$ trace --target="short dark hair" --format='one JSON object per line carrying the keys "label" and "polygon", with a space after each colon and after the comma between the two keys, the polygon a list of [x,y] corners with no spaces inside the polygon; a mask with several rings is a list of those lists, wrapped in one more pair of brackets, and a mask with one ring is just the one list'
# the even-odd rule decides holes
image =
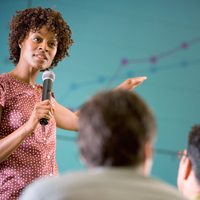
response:
{"label": "short dark hair", "polygon": [[68,57],[68,50],[71,45],[72,45],[73,41],[71,38],[71,32],[70,28],[66,22],[64,20],[62,16],[59,12],[54,10],[50,8],[44,8],[39,7],[35,8],[29,8],[21,11],[17,11],[15,16],[12,19],[10,25],[9,41],[10,59],[15,65],[19,62],[20,55],[20,51],[19,44],[23,42],[27,35],[30,31],[36,31],[40,29],[45,25],[49,31],[51,31],[55,33],[58,43],[57,53],[56,54],[51,66],[56,66],[58,62],[62,60],[67,54]]}
{"label": "short dark hair", "polygon": [[152,113],[146,104],[137,94],[130,91],[120,90],[114,91],[103,91],[97,94],[80,109],[79,124],[79,130],[78,143],[81,156],[85,159],[88,165],[95,166],[114,166],[118,167],[123,166],[136,166],[144,161],[144,144],[149,140],[153,139],[156,129],[155,121]]}
{"label": "short dark hair", "polygon": [[198,182],[200,185],[200,125],[194,125],[191,130],[189,134],[188,142],[188,146],[187,148],[189,159],[191,160],[192,168],[193,169]]}

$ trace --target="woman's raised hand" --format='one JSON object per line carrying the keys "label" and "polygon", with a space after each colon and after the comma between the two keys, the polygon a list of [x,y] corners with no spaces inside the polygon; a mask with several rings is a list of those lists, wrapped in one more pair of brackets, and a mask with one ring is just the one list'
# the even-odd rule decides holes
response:
{"label": "woman's raised hand", "polygon": [[127,79],[115,88],[114,89],[114,90],[121,89],[127,90],[131,90],[138,86],[139,85],[145,80],[148,78],[145,76],[141,76],[143,77],[139,77],[129,78]]}

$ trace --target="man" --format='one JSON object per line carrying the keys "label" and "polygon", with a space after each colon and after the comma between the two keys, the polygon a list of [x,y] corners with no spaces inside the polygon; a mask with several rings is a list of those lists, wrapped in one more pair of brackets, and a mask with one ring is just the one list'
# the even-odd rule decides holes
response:
{"label": "man", "polygon": [[187,149],[187,150],[184,151],[182,158],[179,165],[178,177],[177,181],[179,190],[187,197],[196,200],[200,200],[200,125],[196,125],[194,126],[193,126],[189,134]]}
{"label": "man", "polygon": [[175,188],[152,178],[148,177],[152,163],[153,145],[156,129],[155,120],[149,108],[139,96],[132,92],[120,90],[114,91],[107,91],[99,93],[90,100],[80,109],[79,117],[79,128],[78,145],[82,160],[89,169],[86,171],[73,173],[50,179],[40,181],[34,184],[27,189],[22,196],[22,200],[43,200],[41,199],[56,200],[66,199],[73,200],[113,200],[134,200],[153,200],[157,199],[162,200],[179,200],[184,199]]}

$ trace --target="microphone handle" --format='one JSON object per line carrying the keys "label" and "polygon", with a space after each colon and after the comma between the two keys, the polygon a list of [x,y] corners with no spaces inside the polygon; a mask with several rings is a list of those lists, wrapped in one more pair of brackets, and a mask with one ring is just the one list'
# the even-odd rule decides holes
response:
{"label": "microphone handle", "polygon": [[[50,99],[51,90],[52,86],[52,80],[50,79],[45,79],[43,83],[43,90],[42,97],[42,101],[49,99]],[[43,127],[44,126],[48,124],[48,120],[44,118],[40,119],[40,123]]]}
{"label": "microphone handle", "polygon": [[42,101],[49,99],[50,99],[51,90],[52,86],[52,80],[50,79],[45,79],[43,83],[43,90],[42,97]]}
{"label": "microphone handle", "polygon": [[43,127],[44,126],[48,124],[48,120],[44,118],[40,119],[40,123]]}

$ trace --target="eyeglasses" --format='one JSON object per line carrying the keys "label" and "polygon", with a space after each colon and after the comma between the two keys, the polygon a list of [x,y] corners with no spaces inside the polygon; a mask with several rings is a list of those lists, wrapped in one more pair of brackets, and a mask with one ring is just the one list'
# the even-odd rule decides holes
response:
{"label": "eyeglasses", "polygon": [[170,156],[170,157],[175,158],[181,159],[183,156],[187,157],[188,155],[184,152],[186,151],[175,151],[166,149],[154,148],[155,153],[158,154]]}

